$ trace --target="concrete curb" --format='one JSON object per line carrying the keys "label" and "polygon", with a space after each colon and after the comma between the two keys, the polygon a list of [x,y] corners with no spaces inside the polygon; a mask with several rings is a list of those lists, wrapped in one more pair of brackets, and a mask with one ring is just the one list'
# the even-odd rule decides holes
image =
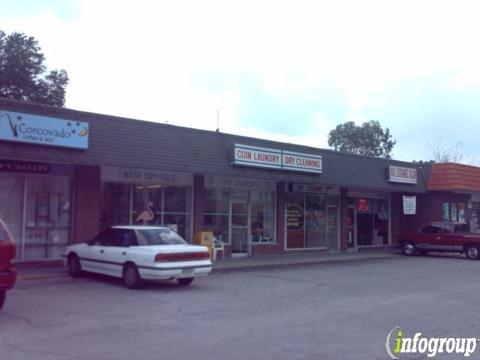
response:
{"label": "concrete curb", "polygon": [[373,256],[351,257],[345,258],[334,258],[322,259],[307,261],[301,261],[303,260],[289,262],[279,263],[244,264],[232,266],[227,266],[213,267],[212,274],[239,272],[243,272],[261,270],[282,269],[280,268],[306,266],[326,264],[353,263],[368,261],[384,260],[389,259],[396,258],[398,254],[388,254],[380,255],[376,254]]}
{"label": "concrete curb", "polygon": [[[248,260],[242,263],[242,260],[230,264],[214,263],[213,267],[212,274],[216,274],[238,272],[243,272],[261,270],[279,269],[283,268],[325,264],[346,263],[355,263],[369,261],[385,260],[398,257],[399,253],[381,253],[375,252],[368,255],[364,253],[350,256],[319,256],[318,258],[300,259],[302,258],[294,259],[288,258],[262,259],[265,261],[253,261],[249,264]],[[44,280],[69,277],[68,273],[64,267],[50,267],[51,273],[41,273],[44,268],[38,268],[39,274],[22,274],[22,269],[17,276],[17,281],[23,281]],[[31,271],[36,268],[32,268]]]}
{"label": "concrete curb", "polygon": [[21,281],[38,280],[44,280],[56,278],[68,277],[68,274],[59,272],[60,273],[49,274],[29,275],[18,275],[17,277],[17,281]]}

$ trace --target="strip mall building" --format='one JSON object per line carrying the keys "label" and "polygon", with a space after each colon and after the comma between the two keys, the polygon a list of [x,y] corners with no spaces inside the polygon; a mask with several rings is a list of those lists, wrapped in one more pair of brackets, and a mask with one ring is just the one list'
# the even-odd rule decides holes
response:
{"label": "strip mall building", "polygon": [[0,217],[6,221],[17,241],[17,256],[20,261],[60,259],[66,244],[88,240],[110,225],[147,223],[169,226],[190,242],[199,231],[213,231],[216,237],[225,243],[226,256],[249,256],[311,251],[324,252],[348,251],[393,246],[398,233],[416,229],[429,221],[452,220],[470,223],[471,229],[477,232],[480,203],[480,168],[454,164],[424,165],[352,155],[317,148],[123,118],[13,101],[2,99],[0,103]]}

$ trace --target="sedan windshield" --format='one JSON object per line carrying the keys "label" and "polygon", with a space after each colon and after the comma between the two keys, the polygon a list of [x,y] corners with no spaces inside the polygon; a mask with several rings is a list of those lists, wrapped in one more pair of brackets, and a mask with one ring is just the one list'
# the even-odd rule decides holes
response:
{"label": "sedan windshield", "polygon": [[169,229],[143,229],[138,231],[139,244],[146,245],[167,245],[188,244],[185,240],[175,232]]}

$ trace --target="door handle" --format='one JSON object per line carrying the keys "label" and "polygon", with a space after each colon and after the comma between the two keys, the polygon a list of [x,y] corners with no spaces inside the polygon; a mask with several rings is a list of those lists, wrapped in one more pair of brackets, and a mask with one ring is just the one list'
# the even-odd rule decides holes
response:
{"label": "door handle", "polygon": [[100,253],[104,253],[104,250],[100,250]]}
{"label": "door handle", "polygon": [[122,252],[122,255],[126,255],[126,252]]}
{"label": "door handle", "polygon": [[442,238],[439,236],[437,236],[436,239],[439,240]]}

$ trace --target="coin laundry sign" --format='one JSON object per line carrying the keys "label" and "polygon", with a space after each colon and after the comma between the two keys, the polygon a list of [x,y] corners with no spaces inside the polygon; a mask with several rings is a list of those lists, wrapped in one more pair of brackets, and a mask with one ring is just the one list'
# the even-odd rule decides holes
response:
{"label": "coin laundry sign", "polygon": [[55,146],[66,147],[80,149],[88,149],[89,124],[85,122],[75,121],[15,112],[5,111],[0,111],[0,140]]}
{"label": "coin laundry sign", "polygon": [[322,157],[320,156],[281,150],[257,147],[254,147],[246,145],[234,144],[234,165],[240,165],[285,170],[316,173],[322,173]]}

